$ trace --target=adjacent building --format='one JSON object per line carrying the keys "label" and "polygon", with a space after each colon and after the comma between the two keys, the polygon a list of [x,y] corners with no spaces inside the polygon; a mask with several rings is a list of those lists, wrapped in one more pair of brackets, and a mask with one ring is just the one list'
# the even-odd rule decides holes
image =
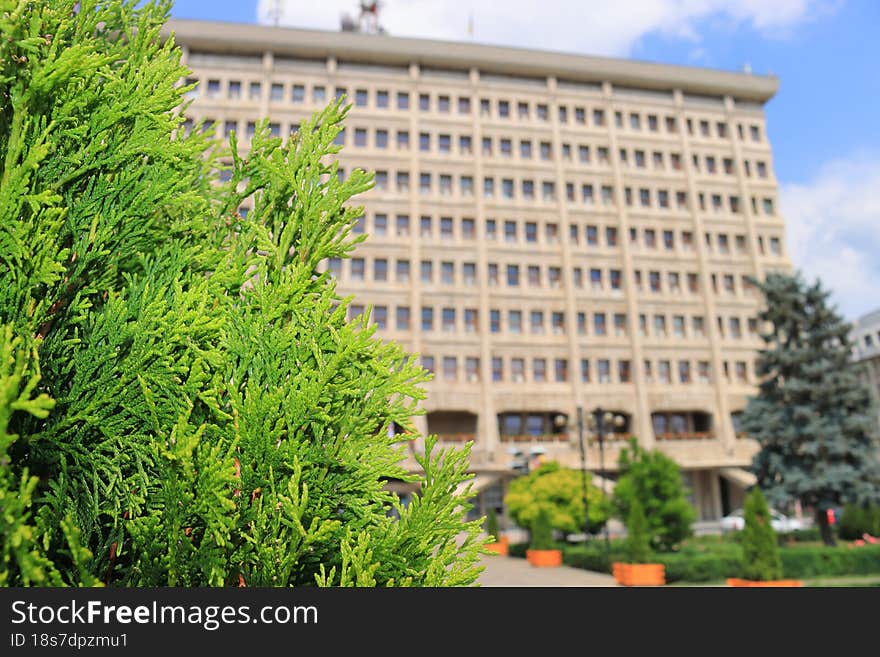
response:
{"label": "adjacent building", "polygon": [[[353,315],[370,306],[381,337],[402,342],[434,375],[418,426],[451,444],[474,439],[472,466],[490,504],[498,503],[498,478],[510,473],[515,454],[538,455],[581,467],[575,410],[601,407],[625,418],[605,442],[605,467],[613,478],[619,447],[630,436],[675,458],[683,466],[701,519],[714,519],[740,504],[756,444],[739,433],[737,420],[755,386],[754,357],[760,345],[756,315],[762,299],[748,279],[790,269],[763,106],[778,89],[774,77],[472,44],[175,19],[169,24],[199,85],[188,118],[213,122],[223,137],[236,130],[245,149],[257,121],[267,116],[274,134],[292,134],[303,119],[342,93],[353,104],[341,142],[342,175],[355,166],[375,171],[376,187],[362,197],[366,212],[358,229],[370,235],[350,260],[328,263],[344,294],[354,294]],[[587,448],[587,468],[599,470],[599,447],[592,441]]]}
{"label": "adjacent building", "polygon": [[[880,309],[879,309],[865,315],[854,322],[851,337],[853,341],[853,360],[856,364],[863,381],[871,388],[878,403],[878,413],[880,413]],[[880,425],[880,415],[878,415],[878,425]]]}

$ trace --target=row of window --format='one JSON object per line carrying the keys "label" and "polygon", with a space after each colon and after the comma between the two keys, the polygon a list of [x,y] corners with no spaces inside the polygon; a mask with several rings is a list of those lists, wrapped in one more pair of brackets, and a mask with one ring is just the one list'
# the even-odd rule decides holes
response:
{"label": "row of window", "polygon": [[[536,159],[549,162],[555,159],[553,144],[549,141],[534,141],[527,139],[496,138],[486,136],[481,138],[481,152],[483,156],[511,159],[516,155],[521,162]],[[680,153],[654,150],[619,148],[618,161],[622,166],[643,169],[651,168],[656,171],[683,171],[683,160]],[[418,138],[418,151],[436,154],[457,154],[470,157],[475,150],[471,134],[460,134],[420,132]],[[562,143],[560,157],[565,162],[574,162],[575,152],[579,163],[589,165],[595,163],[602,165],[611,165],[610,155],[608,146],[591,147],[585,144]],[[692,157],[693,171],[714,174],[736,175],[733,157],[693,153]],[[367,128],[354,128],[351,145],[357,148],[372,147],[379,150],[389,149],[392,144],[392,132],[381,127],[373,130],[373,140],[369,141]],[[398,151],[408,151],[410,147],[410,134],[408,130],[395,130],[393,143]],[[754,175],[764,180],[768,177],[767,161],[757,159],[754,163]],[[236,121],[227,121],[224,125],[225,136],[237,128]],[[753,174],[752,161],[744,160],[745,173],[750,178]],[[344,130],[338,134],[336,141],[338,145],[346,145],[346,135]]]}
{"label": "row of window", "polygon": [[[502,158],[512,158],[516,152],[520,161],[525,161],[537,158],[547,162],[555,160],[551,141],[518,140],[518,148],[514,149],[514,140],[506,138],[483,137],[481,143],[482,155],[491,157],[496,154]],[[682,155],[678,152],[650,151],[620,148],[617,158],[621,166],[647,170],[649,166],[654,171],[683,171]],[[437,154],[451,154],[455,152],[463,156],[471,156],[474,150],[472,136],[465,134],[455,136],[445,133],[434,135],[428,132],[419,132],[419,151]],[[608,147],[601,146],[593,148],[589,145],[579,144],[574,151],[570,143],[561,143],[561,157],[564,162],[573,162],[576,151],[578,163],[589,165],[593,163],[611,165]],[[694,153],[692,157],[693,169],[697,173],[735,175],[734,158]],[[378,128],[373,131],[373,141],[369,142],[367,128],[354,128],[352,145],[357,148],[372,147],[379,150],[389,149],[392,144],[391,133],[388,129]],[[747,177],[768,178],[768,169],[766,161],[758,160],[753,161],[746,159],[742,162]],[[410,132],[406,130],[395,130],[393,143],[398,151],[410,151]],[[234,131],[240,135],[240,125],[237,120],[231,119],[223,121],[223,135],[227,140]],[[246,124],[245,135],[248,140],[252,139],[256,130],[256,121],[250,121]],[[281,124],[272,121],[269,125],[270,135],[280,137],[282,133]],[[334,140],[337,145],[346,145],[346,130],[342,129]],[[214,124],[214,119],[204,119],[203,130],[211,128]],[[292,122],[289,127],[291,135],[298,129],[298,125]],[[193,123],[189,119],[184,128],[191,129]]]}
{"label": "row of window", "polygon": [[[505,286],[512,288],[526,287],[559,289],[563,287],[562,268],[557,266],[529,265],[488,263],[486,283],[494,288],[501,285],[503,270]],[[660,271],[635,269],[633,273],[636,291],[641,292],[680,294],[686,290],[692,294],[699,294],[702,290],[697,272]],[[426,259],[419,262],[419,281],[424,285],[475,286],[479,284],[477,263],[473,262],[440,261],[438,267],[436,261]],[[621,291],[623,287],[623,272],[619,269],[588,268],[572,267],[571,284],[575,289],[585,289],[587,281],[593,291]],[[739,275],[739,291],[736,275],[711,273],[710,278],[712,292],[717,295],[754,294],[754,287],[746,274]],[[391,260],[387,258],[372,258],[372,281],[386,282],[391,280]],[[362,257],[350,258],[347,281],[367,281],[367,259]],[[413,276],[409,259],[399,258],[394,261],[394,281],[407,285]],[[326,268],[335,277],[344,279],[342,259],[330,258]]]}
{"label": "row of window", "polygon": [[[496,333],[523,334],[527,318],[528,333],[562,335],[566,334],[566,319],[564,311],[555,311],[510,309],[503,312],[492,308],[489,312],[489,332]],[[702,338],[706,336],[705,318],[701,316],[655,314],[650,317],[646,314],[639,314],[639,334],[644,337]],[[468,333],[480,333],[479,310],[475,308],[442,307],[422,306],[420,310],[419,327],[422,332],[433,332],[437,330],[454,333],[463,330]],[[579,335],[627,337],[629,330],[627,313],[593,312],[591,324],[588,313],[576,312],[576,328]],[[372,310],[371,319],[380,330],[411,331],[413,322],[410,306],[395,306],[394,317],[390,317],[388,307],[384,305],[375,305]],[[716,317],[720,336],[738,340],[744,337],[744,325],[750,337],[756,337],[758,329],[757,318],[747,318],[745,323],[739,316]],[[351,304],[348,309],[349,316],[352,320],[366,311],[362,304]]]}
{"label": "row of window", "polygon": [[[487,218],[484,222],[484,238],[489,241],[497,241],[501,233],[504,243],[549,244],[560,244],[559,224],[555,222],[520,221],[511,219],[500,222],[493,218]],[[440,217],[438,222],[432,215],[422,215],[419,219],[419,234],[421,238],[470,241],[477,238],[475,218]],[[662,249],[672,252],[678,249],[691,253],[694,249],[693,232],[631,227],[629,231],[631,245],[651,249]],[[568,237],[569,244],[583,244],[593,247],[600,247],[600,237],[605,247],[614,248],[619,245],[617,226],[602,226],[591,224],[583,226],[570,222]],[[720,255],[730,254],[733,246],[737,254],[744,255],[748,253],[746,234],[736,234],[731,237],[728,233],[715,233],[705,232],[705,243],[710,251],[716,250]],[[391,230],[387,213],[373,213],[370,218],[370,235],[377,237],[388,236]],[[394,219],[393,233],[399,237],[409,237],[411,233],[410,216],[406,214],[397,214]],[[353,233],[360,234],[368,232],[367,215],[361,215],[353,229]],[[770,253],[781,256],[781,241],[779,237],[769,237]],[[758,236],[759,252],[765,254],[764,237]]]}
{"label": "row of window", "polygon": [[[492,382],[533,383],[565,383],[570,381],[569,363],[568,359],[538,357],[529,359],[514,357],[507,358],[491,357],[491,378]],[[645,383],[670,385],[675,384],[712,384],[712,370],[710,361],[662,360],[643,360]],[[443,356],[423,355],[421,359],[422,366],[443,382],[461,382],[478,383],[481,379],[480,357]],[[606,384],[620,383],[625,384],[633,381],[631,360],[591,359],[581,359],[577,377],[579,382]],[[747,361],[723,361],[723,377],[728,384],[734,381],[745,384],[751,382]]]}
{"label": "row of window", "polygon": [[[483,198],[488,200],[557,202],[557,183],[553,180],[536,181],[531,178],[516,179],[504,177],[484,176],[482,183]],[[666,210],[690,210],[687,191],[625,186],[623,190],[625,206]],[[475,181],[473,176],[443,173],[419,172],[418,177],[418,192],[423,195],[457,196],[467,198],[473,198]],[[612,185],[603,185],[598,188],[591,183],[566,182],[564,186],[564,197],[567,202],[593,206],[600,200],[603,206],[612,206],[616,204]],[[741,198],[737,195],[698,192],[697,199],[699,211],[706,212],[740,214],[742,210]],[[774,198],[751,196],[752,214],[759,214],[759,208],[766,216],[776,216]],[[397,192],[409,193],[411,185],[411,174],[407,171],[397,171],[394,180]],[[388,170],[376,170],[375,175],[376,191],[385,192],[390,190],[391,179]]]}
{"label": "row of window", "polygon": [[[408,91],[371,90],[364,88],[355,88],[350,95],[348,87],[336,86],[331,89],[335,98],[346,96],[357,107],[375,109],[395,109],[408,112],[415,103],[419,111],[447,114],[471,115],[474,106],[471,96],[423,92],[415,95]],[[516,101],[483,97],[478,100],[480,117],[549,122],[551,118],[550,104],[521,99]],[[321,106],[327,103],[330,90],[323,84],[286,84],[274,82],[268,85],[268,100],[273,103],[310,104]],[[679,130],[676,116],[652,113],[615,111],[613,115],[615,128],[660,133],[677,134]],[[203,94],[210,99],[248,100],[256,102],[263,100],[264,87],[261,81],[250,81],[245,84],[238,80],[209,79],[205,81]],[[558,123],[601,128],[606,127],[609,113],[603,108],[589,108],[576,105],[557,104],[556,110]],[[688,135],[704,138],[728,139],[732,134],[727,122],[689,117],[684,121]],[[745,125],[738,122],[736,133],[741,141],[746,139],[746,129],[752,142],[760,142],[763,138],[760,124]],[[200,95],[201,81],[195,78],[188,78],[185,83],[197,86],[187,94],[190,98]]]}

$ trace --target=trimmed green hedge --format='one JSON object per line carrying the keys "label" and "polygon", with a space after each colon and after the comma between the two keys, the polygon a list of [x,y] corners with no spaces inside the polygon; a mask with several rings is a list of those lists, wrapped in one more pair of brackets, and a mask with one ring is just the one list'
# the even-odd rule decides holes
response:
{"label": "trimmed green hedge", "polygon": [[[805,578],[809,577],[872,574],[880,573],[880,545],[853,546],[844,545],[837,547],[795,545],[797,546],[779,548],[785,578]],[[742,572],[742,549],[738,544],[729,542],[706,543],[685,546],[680,552],[655,554],[652,560],[665,566],[667,582],[696,582],[721,581],[728,577],[737,576]],[[613,546],[610,562],[603,547],[565,546],[563,550],[563,561],[566,565],[599,572],[611,573],[611,562],[622,559],[623,554],[617,546]],[[526,545],[522,545],[522,555],[517,555],[516,546],[511,545],[511,555],[524,557]]]}
{"label": "trimmed green hedge", "polygon": [[871,545],[857,546],[841,545],[834,548],[822,546],[802,546],[779,550],[782,561],[784,576],[788,578],[800,578],[822,576],[855,575],[880,573],[880,545]]}

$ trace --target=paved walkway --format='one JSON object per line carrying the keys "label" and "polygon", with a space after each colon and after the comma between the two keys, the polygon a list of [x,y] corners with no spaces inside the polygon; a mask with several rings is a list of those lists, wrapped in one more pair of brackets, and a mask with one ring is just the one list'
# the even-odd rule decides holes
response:
{"label": "paved walkway", "polygon": [[482,563],[485,567],[479,578],[479,585],[489,587],[610,587],[617,586],[611,575],[565,566],[553,568],[539,568],[531,566],[525,559],[490,555],[482,556]]}

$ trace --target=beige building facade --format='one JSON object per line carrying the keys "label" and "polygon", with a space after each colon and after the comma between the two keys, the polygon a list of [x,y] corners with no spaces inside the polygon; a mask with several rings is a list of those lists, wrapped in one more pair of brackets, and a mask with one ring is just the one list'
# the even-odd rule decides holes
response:
{"label": "beige building facade", "polygon": [[[272,132],[285,136],[339,93],[352,102],[339,157],[343,175],[355,166],[376,172],[376,187],[361,198],[366,210],[359,229],[370,236],[349,261],[328,263],[343,294],[354,294],[353,314],[370,307],[380,336],[400,342],[435,373],[417,427],[453,444],[474,439],[472,468],[486,487],[508,474],[517,455],[538,455],[580,468],[579,436],[573,426],[578,409],[604,408],[625,418],[605,442],[605,466],[612,480],[620,447],[630,435],[671,455],[683,468],[701,519],[715,519],[740,504],[756,444],[738,434],[737,417],[755,386],[754,356],[760,345],[755,317],[762,299],[747,279],[790,268],[763,106],[777,91],[774,77],[469,44],[174,19],[169,24],[199,85],[187,116],[213,123],[222,137],[236,130],[245,150],[256,121],[268,116]],[[592,472],[600,467],[598,444],[590,440],[585,461]],[[485,504],[496,504],[500,492],[489,489]]]}

